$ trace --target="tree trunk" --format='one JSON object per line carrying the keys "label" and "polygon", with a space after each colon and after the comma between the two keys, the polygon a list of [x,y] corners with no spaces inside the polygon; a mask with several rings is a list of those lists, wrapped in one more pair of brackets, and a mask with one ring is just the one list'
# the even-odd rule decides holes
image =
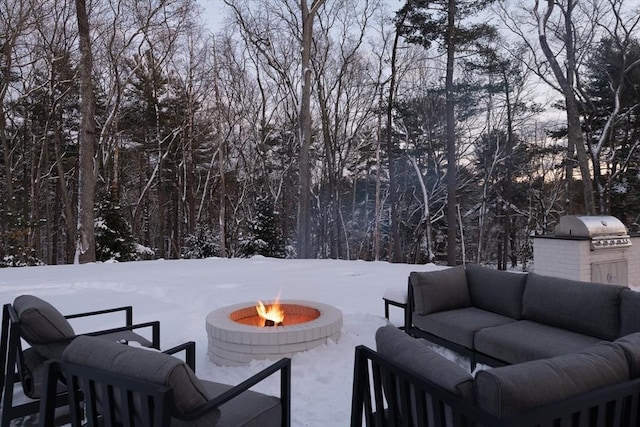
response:
{"label": "tree trunk", "polygon": [[390,247],[388,260],[392,262],[402,262],[402,257],[398,222],[397,205],[397,195],[396,191],[397,183],[395,159],[394,151],[395,152],[392,135],[393,121],[393,109],[395,100],[396,80],[396,70],[397,52],[400,34],[397,27],[392,51],[391,66],[391,76],[389,86],[389,93],[387,105],[387,132],[386,136],[388,159],[389,181],[390,224],[390,236],[389,241]]}
{"label": "tree trunk", "polygon": [[309,154],[311,138],[311,121],[310,112],[311,90],[310,86],[311,82],[310,56],[311,52],[313,24],[313,16],[308,7],[306,0],[301,0],[302,20],[302,69],[303,79],[302,83],[301,104],[299,119],[300,135],[299,174],[299,193],[297,227],[297,234],[298,258],[310,258],[310,236],[311,232],[310,209],[310,187],[311,183]]}
{"label": "tree trunk", "polygon": [[226,239],[226,200],[227,196],[226,191],[225,166],[226,148],[226,142],[221,140],[219,151],[219,162],[220,184],[220,200],[219,217],[220,239],[220,249],[221,251],[220,256],[224,258],[227,256],[226,247],[227,246]]}
{"label": "tree trunk", "polygon": [[447,261],[448,265],[452,266],[456,265],[456,183],[457,179],[456,162],[455,121],[455,105],[453,81],[455,53],[455,24],[456,4],[456,0],[450,0],[448,7],[448,21],[446,39],[447,59],[445,89],[446,93],[446,111],[447,173],[447,222],[448,226],[447,237]]}
{"label": "tree trunk", "polygon": [[89,24],[85,0],[75,0],[80,50],[80,64],[79,68],[80,82],[80,109],[81,119],[79,137],[79,157],[77,239],[75,262],[80,263],[95,262],[94,204],[95,194],[94,161],[95,126],[95,105],[92,80],[92,57]]}
{"label": "tree trunk", "polygon": [[[578,0],[569,0],[565,10],[563,11],[565,28],[564,39],[566,46],[567,56],[564,70],[560,65],[547,40],[547,23],[554,10],[554,0],[547,0],[547,8],[544,14],[539,14],[537,1],[534,12],[538,21],[538,37],[543,52],[565,97],[567,120],[567,129],[568,147],[575,147],[578,159],[578,165],[581,173],[584,199],[584,214],[595,214],[595,202],[589,162],[581,127],[579,104],[574,92],[574,81],[576,73],[576,64],[572,12]],[[572,157],[567,156],[567,161],[571,163]],[[569,173],[567,179],[573,178]]]}
{"label": "tree trunk", "polygon": [[383,94],[384,87],[380,86],[380,95],[377,130],[376,159],[376,170],[375,193],[374,240],[373,244],[374,258],[375,261],[379,261],[380,255],[380,227],[382,210],[381,201],[381,156],[382,134],[382,116]]}

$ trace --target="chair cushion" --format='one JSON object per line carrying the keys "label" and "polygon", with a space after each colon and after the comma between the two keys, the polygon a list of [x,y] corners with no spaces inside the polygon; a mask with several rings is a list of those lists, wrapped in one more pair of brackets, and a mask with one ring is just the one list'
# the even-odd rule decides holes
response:
{"label": "chair cushion", "polygon": [[436,353],[420,340],[412,337],[393,326],[389,325],[378,329],[376,333],[376,344],[378,353],[386,357],[395,363],[423,378],[432,381],[447,390],[465,399],[470,402],[474,402],[474,386],[473,377],[460,366]]}
{"label": "chair cushion", "polygon": [[476,376],[476,397],[478,406],[500,418],[524,413],[528,410],[596,389],[629,380],[629,371],[627,361],[623,351],[612,343],[597,345],[577,353],[497,368],[478,372]]}
{"label": "chair cushion", "polygon": [[[63,360],[77,364],[93,367],[167,386],[173,389],[174,406],[179,415],[185,415],[199,408],[209,400],[205,388],[189,367],[182,361],[172,356],[163,353],[137,347],[132,347],[97,337],[79,336],[66,348],[63,354]],[[197,424],[202,426],[215,424],[220,416],[219,411],[214,411],[205,423]]]}
{"label": "chair cushion", "polygon": [[620,309],[620,336],[624,336],[636,332],[640,332],[640,292],[634,291],[630,289],[624,289],[621,294]]}
{"label": "chair cushion", "polygon": [[[218,427],[280,427],[282,424],[282,406],[279,398],[248,390],[228,402],[220,406],[220,417],[215,426]],[[232,388],[232,386],[215,382],[207,381],[202,381],[209,397],[213,398]],[[173,419],[171,423],[172,427],[185,426],[193,427],[193,422]]]}
{"label": "chair cushion", "polygon": [[474,345],[476,350],[508,363],[513,364],[568,354],[582,350],[602,341],[598,338],[551,326],[540,323],[523,320],[480,330],[476,334],[474,338]]}
{"label": "chair cushion", "polygon": [[619,339],[613,342],[622,348],[628,360],[630,371],[630,375],[631,379],[640,378],[640,332],[636,333],[630,334]]}
{"label": "chair cushion", "polygon": [[466,269],[466,275],[471,301],[473,306],[487,310],[513,318],[518,320],[522,318],[522,296],[524,291],[527,278],[527,274],[502,271],[475,265],[468,265]]}
{"label": "chair cushion", "polygon": [[413,317],[413,322],[415,326],[427,332],[470,349],[474,349],[474,337],[477,332],[485,328],[515,322],[514,319],[488,311],[473,307],[464,308],[435,313],[423,316],[418,315]]}
{"label": "chair cushion", "polygon": [[20,320],[22,333],[25,340],[37,351],[44,357],[49,358],[59,359],[69,341],[64,342],[65,338],[71,340],[75,335],[73,328],[67,320],[57,309],[47,302],[37,297],[30,295],[21,295],[15,299],[13,306]]}
{"label": "chair cushion", "polygon": [[430,272],[411,272],[409,278],[409,283],[412,288],[414,299],[415,311],[419,314],[426,314],[459,308],[470,307],[471,303],[464,267],[461,266]]}
{"label": "chair cushion", "polygon": [[623,287],[619,286],[583,282],[538,275],[534,273],[529,273],[523,297],[523,318],[589,335],[611,341],[619,337],[619,318],[620,296]]}

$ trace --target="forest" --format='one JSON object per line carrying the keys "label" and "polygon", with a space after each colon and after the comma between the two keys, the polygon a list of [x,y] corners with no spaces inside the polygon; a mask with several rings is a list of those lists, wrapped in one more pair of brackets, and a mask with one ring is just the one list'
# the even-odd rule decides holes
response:
{"label": "forest", "polygon": [[526,270],[532,261],[532,236],[552,233],[560,215],[615,215],[634,233],[640,232],[640,2],[636,0],[406,0],[393,5],[382,0],[224,0],[224,25],[213,31],[196,0],[0,0],[0,267],[169,258],[236,257],[327,258],[416,263],[478,263]]}

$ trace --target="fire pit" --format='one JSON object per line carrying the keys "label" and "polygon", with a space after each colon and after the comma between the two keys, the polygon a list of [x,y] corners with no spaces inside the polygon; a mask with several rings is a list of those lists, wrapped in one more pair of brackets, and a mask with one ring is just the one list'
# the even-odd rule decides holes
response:
{"label": "fire pit", "polygon": [[[339,338],[342,325],[342,312],[336,308],[322,303],[308,301],[287,300],[278,302],[284,318],[283,320],[265,320],[258,315],[255,303],[245,303],[224,307],[209,313],[206,319],[206,326],[208,337],[208,355],[213,362],[220,365],[231,366],[241,365],[257,359],[275,360],[284,357],[289,357],[295,353],[313,348],[326,343],[330,339],[335,341]],[[267,311],[273,308],[278,301],[265,305]]]}

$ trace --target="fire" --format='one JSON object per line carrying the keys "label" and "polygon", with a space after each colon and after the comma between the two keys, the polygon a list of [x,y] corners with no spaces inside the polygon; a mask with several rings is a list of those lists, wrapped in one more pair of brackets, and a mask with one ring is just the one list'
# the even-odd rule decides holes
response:
{"label": "fire", "polygon": [[284,319],[284,311],[279,303],[279,295],[273,304],[266,306],[259,300],[256,306],[256,310],[258,314],[261,319],[261,326],[274,326],[281,325]]}

